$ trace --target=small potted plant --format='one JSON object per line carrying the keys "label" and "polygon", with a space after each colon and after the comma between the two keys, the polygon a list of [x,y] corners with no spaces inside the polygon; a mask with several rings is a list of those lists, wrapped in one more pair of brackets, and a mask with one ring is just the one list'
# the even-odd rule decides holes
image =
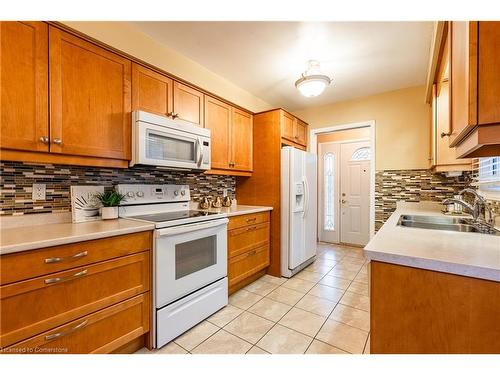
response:
{"label": "small potted plant", "polygon": [[121,202],[125,200],[125,196],[114,189],[113,190],[109,190],[102,193],[97,193],[96,197],[102,205],[101,211],[102,215],[102,219],[106,220],[109,219],[114,219],[118,218],[118,207]]}

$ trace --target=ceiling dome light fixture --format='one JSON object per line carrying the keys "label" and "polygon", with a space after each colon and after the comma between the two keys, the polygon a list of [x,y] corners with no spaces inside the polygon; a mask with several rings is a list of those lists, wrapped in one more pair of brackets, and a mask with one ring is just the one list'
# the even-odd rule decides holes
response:
{"label": "ceiling dome light fixture", "polygon": [[310,97],[315,97],[320,95],[331,82],[330,78],[320,72],[320,63],[315,60],[309,60],[307,69],[302,75],[302,77],[295,82],[295,87],[300,91],[303,96]]}

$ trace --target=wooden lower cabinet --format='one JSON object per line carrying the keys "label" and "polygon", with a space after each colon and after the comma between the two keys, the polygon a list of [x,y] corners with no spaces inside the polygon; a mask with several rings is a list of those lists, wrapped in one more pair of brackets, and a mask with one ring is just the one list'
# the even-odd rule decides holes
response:
{"label": "wooden lower cabinet", "polygon": [[270,263],[270,216],[268,211],[263,213],[251,214],[231,217],[228,227],[228,267],[229,293],[232,293],[254,280],[256,275],[260,272],[264,272]]}
{"label": "wooden lower cabinet", "polygon": [[[21,270],[17,279],[11,270],[2,279],[0,290],[1,307],[0,350],[6,352],[13,345],[20,348],[36,347],[45,348],[65,346],[70,353],[111,352],[149,332],[151,268],[150,252],[152,241],[151,231],[138,233],[6,255],[0,258],[4,271],[4,258],[7,266]],[[62,339],[61,344],[51,344]],[[30,267],[34,271],[29,274]],[[75,254],[80,256],[72,258]]]}
{"label": "wooden lower cabinet", "polygon": [[259,271],[266,268],[269,264],[269,246],[268,244],[260,248],[251,250],[247,252],[229,259],[228,267],[229,283],[230,287],[253,275],[254,274]]}
{"label": "wooden lower cabinet", "polygon": [[150,328],[149,315],[149,294],[145,293],[130,299],[53,329],[12,346],[5,349],[3,352],[13,354],[19,353],[40,354],[64,354],[109,353],[129,342],[136,339],[148,332]]}
{"label": "wooden lower cabinet", "polygon": [[370,317],[371,321],[370,350],[371,354],[437,354],[500,353],[500,283],[492,281],[373,261],[370,264]]}

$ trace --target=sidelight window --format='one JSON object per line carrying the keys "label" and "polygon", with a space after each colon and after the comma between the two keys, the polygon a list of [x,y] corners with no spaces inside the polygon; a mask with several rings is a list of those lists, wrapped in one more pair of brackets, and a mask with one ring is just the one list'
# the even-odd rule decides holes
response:
{"label": "sidelight window", "polygon": [[333,153],[326,153],[324,156],[324,208],[324,230],[328,230],[333,231],[334,229],[334,165],[334,161],[335,161]]}

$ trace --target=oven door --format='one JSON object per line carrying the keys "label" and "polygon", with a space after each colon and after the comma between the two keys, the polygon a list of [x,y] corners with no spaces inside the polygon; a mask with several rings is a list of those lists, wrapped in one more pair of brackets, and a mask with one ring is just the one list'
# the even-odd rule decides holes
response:
{"label": "oven door", "polygon": [[207,168],[203,159],[203,142],[206,142],[205,137],[200,136],[191,133],[152,124],[145,122],[137,122],[137,133],[134,139],[136,150],[134,164],[154,165],[180,169],[194,170]]}
{"label": "oven door", "polygon": [[227,228],[228,218],[221,219],[157,230],[156,235],[155,260],[155,307],[160,308],[201,288],[226,276],[227,272]]}

